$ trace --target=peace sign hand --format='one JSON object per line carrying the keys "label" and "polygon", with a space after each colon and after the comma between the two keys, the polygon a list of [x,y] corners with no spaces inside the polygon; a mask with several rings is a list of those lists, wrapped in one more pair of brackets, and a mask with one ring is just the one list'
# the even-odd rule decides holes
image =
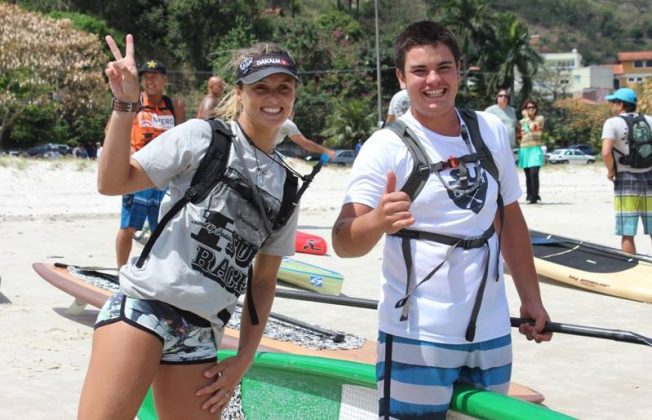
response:
{"label": "peace sign hand", "polygon": [[123,57],[114,39],[110,36],[105,37],[106,42],[112,53],[115,60],[108,63],[105,72],[109,80],[110,87],[114,97],[120,101],[133,103],[139,101],[139,82],[136,63],[134,57],[134,44],[132,34],[126,35],[126,45],[125,56]]}

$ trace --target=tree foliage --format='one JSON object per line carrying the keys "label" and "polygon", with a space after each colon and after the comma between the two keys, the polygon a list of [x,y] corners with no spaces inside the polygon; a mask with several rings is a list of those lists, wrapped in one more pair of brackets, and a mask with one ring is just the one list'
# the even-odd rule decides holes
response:
{"label": "tree foliage", "polygon": [[[567,107],[553,107],[552,102],[567,96],[562,87],[555,85],[554,76],[538,70],[540,59],[529,43],[530,34],[539,34],[541,52],[580,50],[587,64],[613,62],[617,51],[652,49],[652,9],[642,7],[648,0],[619,0],[616,8],[614,0],[425,0],[330,1],[314,0],[142,0],[93,2],[86,0],[11,0],[16,4],[59,19],[41,20],[35,32],[48,30],[57,33],[58,43],[75,38],[56,26],[72,21],[67,30],[79,29],[102,38],[109,32],[120,44],[127,32],[135,35],[137,61],[152,57],[166,62],[170,82],[166,92],[185,99],[189,110],[193,110],[205,91],[209,69],[231,81],[234,70],[226,67],[234,50],[250,46],[255,41],[273,41],[290,50],[298,63],[303,85],[298,91],[295,118],[306,135],[318,138],[337,122],[335,115],[348,108],[355,113],[364,102],[367,111],[376,110],[379,93],[381,98],[381,115],[385,115],[390,98],[399,88],[395,75],[393,43],[396,36],[409,23],[424,19],[444,21],[457,34],[462,50],[462,82],[458,96],[458,105],[482,109],[492,101],[497,86],[512,86],[519,75],[523,77],[523,89],[516,103],[528,96],[535,77],[537,85],[547,80],[552,94],[539,97],[541,106],[547,109],[549,140],[563,142],[570,138],[588,135],[585,128],[571,124],[556,124],[554,120],[565,121],[576,114]],[[66,70],[58,78],[42,78],[40,66],[26,66],[0,71],[0,90],[13,94],[11,114],[5,112],[10,102],[2,101],[3,128],[13,124],[10,140],[27,142],[39,137],[66,135],[70,141],[101,136],[105,108],[92,112],[86,104],[72,112],[65,95],[79,95],[72,89],[63,90],[63,74],[77,74],[66,67],[96,56],[103,57],[94,61],[98,89],[88,89],[80,103],[102,96],[101,70],[106,60],[101,51],[109,52],[105,46],[96,42],[82,60],[63,61],[56,49],[44,61],[59,60]],[[377,88],[375,22],[377,4],[379,20],[380,93]],[[29,120],[37,108],[43,112],[33,136],[29,135]],[[2,44],[0,60],[8,60],[16,46]],[[34,56],[40,56],[45,47],[34,45]],[[0,37],[13,30],[15,23],[10,22]],[[377,120],[367,122],[369,130],[374,130]],[[344,145],[354,145],[353,139],[342,139]],[[71,48],[71,58],[82,47]]]}
{"label": "tree foliage", "polygon": [[376,114],[370,109],[369,102],[363,99],[351,99],[340,101],[337,105],[333,114],[328,117],[328,127],[323,131],[322,135],[327,138],[326,144],[334,148],[338,148],[353,149],[357,143],[365,141],[375,129]]}
{"label": "tree foliage", "polygon": [[601,139],[602,127],[605,120],[610,117],[608,104],[602,104],[600,105],[579,99],[568,98],[556,101],[551,107],[552,115],[545,116],[551,123],[544,132],[548,137],[548,143],[554,146],[559,147],[575,143],[589,143],[599,150],[601,146]]}
{"label": "tree foliage", "polygon": [[3,29],[0,33],[0,137],[29,109],[40,108],[54,111],[60,120],[70,123],[81,116],[99,112],[106,104],[106,92],[102,75],[102,68],[106,60],[96,36],[74,29],[71,20],[57,20],[32,12],[27,12],[11,4],[0,3],[0,25]]}

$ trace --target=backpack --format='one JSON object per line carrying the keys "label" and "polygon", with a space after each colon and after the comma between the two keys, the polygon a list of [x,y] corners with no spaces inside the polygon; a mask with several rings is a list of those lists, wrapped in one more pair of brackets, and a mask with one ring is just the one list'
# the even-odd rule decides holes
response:
{"label": "backpack", "polygon": [[625,120],[628,128],[628,141],[629,153],[626,155],[622,154],[619,159],[619,163],[635,168],[652,168],[652,130],[644,115],[639,113],[635,115],[620,115],[621,118]]}
{"label": "backpack", "polygon": [[[136,267],[141,268],[168,222],[188,203],[198,204],[203,201],[222,179],[227,170],[231,145],[235,137],[227,123],[217,118],[213,118],[206,121],[211,125],[212,135],[210,144],[182,198],[173,205],[159,221],[157,227],[152,233],[136,263]],[[317,163],[309,175],[301,176],[283,164],[286,171],[286,178],[283,190],[283,196],[278,215],[272,222],[272,230],[276,231],[284,227],[293,213],[301,197],[307,188],[321,168],[321,163]],[[247,281],[247,300],[253,325],[258,324],[258,319],[251,295],[251,281]],[[249,266],[249,280],[251,280],[253,267]],[[302,178],[303,184],[298,189],[298,178]],[[259,207],[260,213],[265,214],[265,210]]]}
{"label": "backpack", "polygon": [[[498,193],[497,202],[501,228],[504,220],[504,205],[500,190],[499,172],[492,155],[481,136],[477,115],[474,111],[460,108],[459,113],[465,125],[461,125],[461,134],[464,141],[468,143],[468,136],[476,152],[457,158],[453,158],[433,164],[410,128],[402,120],[396,120],[386,127],[399,136],[406,146],[414,162],[412,171],[401,190],[409,195],[411,202],[418,196],[432,172],[453,167],[465,167],[459,163],[479,162],[482,167],[495,179],[498,185]],[[402,307],[401,322],[408,319],[408,301],[412,293],[418,286],[431,278],[447,260],[448,256],[440,263],[423,279],[418,284],[412,278],[411,239],[427,240],[465,249],[478,248],[487,245],[489,239],[495,232],[492,222],[481,236],[474,238],[462,238],[430,232],[418,231],[410,229],[403,229],[391,235],[401,238],[402,253],[406,264],[407,279],[405,296],[396,303],[395,308]],[[475,335],[476,323],[480,308],[488,275],[489,256],[485,260],[484,274],[477,293],[466,333],[467,341],[472,342]],[[502,232],[498,232],[498,249],[496,258],[497,264],[500,257],[500,237]],[[498,272],[495,280],[499,279]]]}

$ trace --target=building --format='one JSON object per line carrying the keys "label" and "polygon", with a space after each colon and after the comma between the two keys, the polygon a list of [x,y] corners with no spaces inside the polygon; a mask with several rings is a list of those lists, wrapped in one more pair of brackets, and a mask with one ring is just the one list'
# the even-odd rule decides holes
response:
{"label": "building", "polygon": [[[564,97],[582,98],[590,101],[599,102],[603,101],[604,96],[613,90],[614,80],[613,65],[600,65],[582,66],[583,58],[576,48],[569,52],[549,53],[541,53],[544,63],[534,80],[533,89],[549,99]],[[520,87],[520,79],[516,80],[517,91]]]}
{"label": "building", "polygon": [[613,90],[614,80],[613,65],[590,65],[592,66],[581,67],[574,69],[571,74],[572,79],[570,91],[571,95],[575,98],[581,98],[590,100],[599,103],[604,101],[604,97]]}
{"label": "building", "polygon": [[561,73],[569,73],[582,66],[582,57],[576,49],[574,49],[568,53],[542,53],[541,55],[544,60],[544,66]]}
{"label": "building", "polygon": [[643,51],[639,52],[622,52],[618,53],[618,64],[613,66],[614,80],[614,88],[626,87],[626,86],[637,83],[641,83],[647,78],[652,77],[652,51]]}

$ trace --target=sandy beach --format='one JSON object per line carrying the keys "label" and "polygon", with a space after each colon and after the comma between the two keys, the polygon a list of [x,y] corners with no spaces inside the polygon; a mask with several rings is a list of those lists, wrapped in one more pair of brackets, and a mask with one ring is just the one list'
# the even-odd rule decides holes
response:
{"label": "sandy beach", "polygon": [[[114,239],[119,219],[120,198],[98,195],[95,185],[96,162],[68,159],[46,161],[0,158],[0,329],[3,333],[0,342],[0,419],[75,419],[78,398],[89,357],[93,322],[98,310],[89,307],[78,317],[64,313],[72,298],[42,280],[31,268],[33,262],[63,262],[81,265],[114,266]],[[514,381],[529,386],[545,395],[545,405],[583,419],[648,419],[652,410],[652,347],[560,334],[556,334],[551,343],[535,345],[514,332]],[[544,202],[534,205],[521,203],[529,228],[618,248],[620,239],[613,234],[612,185],[605,177],[605,169],[599,164],[546,166],[541,171],[541,195]],[[542,280],[541,288],[545,304],[554,321],[634,331],[652,337],[652,305],[587,292]],[[323,236],[330,243],[330,229],[340,207],[349,168],[326,167],[318,176],[304,197],[299,221],[300,229]],[[276,299],[273,308],[275,312],[372,339],[376,339],[376,313],[370,310],[330,306],[322,304]],[[381,252],[380,243],[365,258],[341,259],[331,253],[325,256],[297,255],[297,259],[340,271],[345,277],[343,293],[349,296],[377,299]],[[519,299],[510,279],[506,277],[512,315],[518,315]],[[652,255],[650,238],[639,234],[637,244],[639,253]],[[309,168],[299,161],[296,166],[306,172]],[[524,175],[520,172],[521,185],[524,189]],[[136,243],[134,252],[141,250]]]}

